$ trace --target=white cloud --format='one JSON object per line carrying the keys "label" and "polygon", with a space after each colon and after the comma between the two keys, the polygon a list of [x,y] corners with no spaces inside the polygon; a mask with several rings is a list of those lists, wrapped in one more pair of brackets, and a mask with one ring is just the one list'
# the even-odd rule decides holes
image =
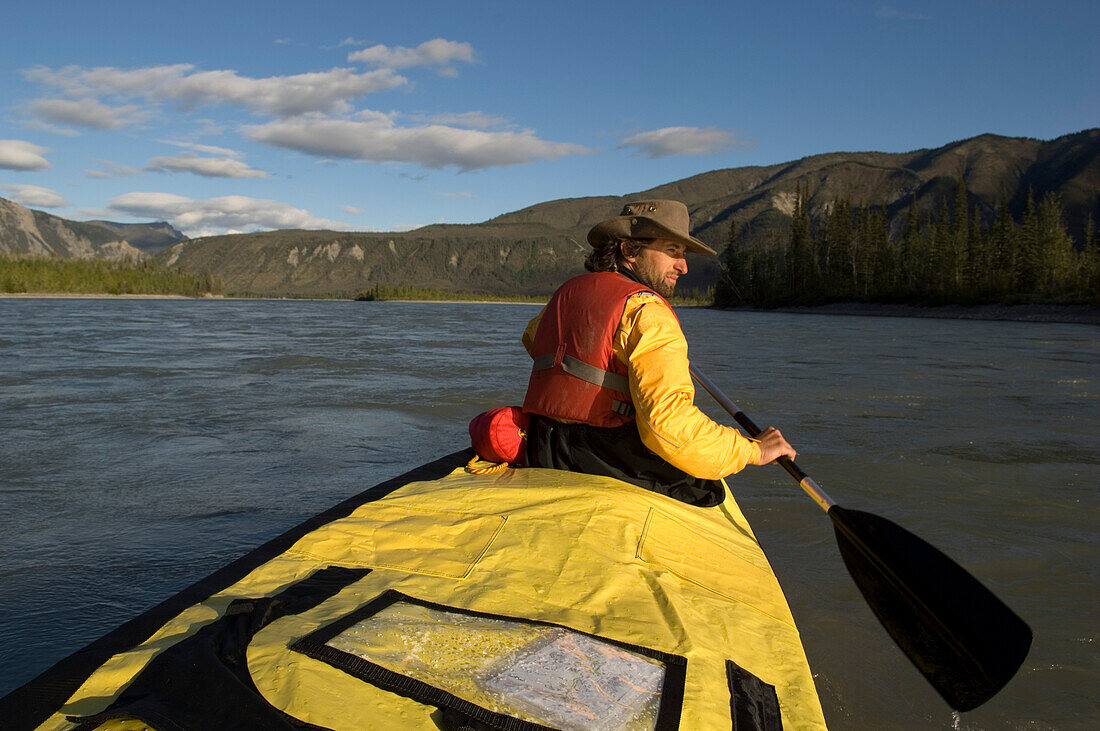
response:
{"label": "white cloud", "polygon": [[40,170],[50,168],[50,164],[43,155],[48,152],[49,148],[39,146],[25,141],[8,139],[10,140],[0,140],[0,169],[24,171]]}
{"label": "white cloud", "polygon": [[[392,126],[400,115],[396,112],[387,113],[368,109],[364,109],[355,113],[351,118],[357,121],[388,126]],[[326,119],[320,115],[315,115],[312,119]]]}
{"label": "white cloud", "polygon": [[23,125],[30,129],[68,137],[78,137],[82,134],[76,130],[55,125],[36,119],[29,119]]}
{"label": "white cloud", "polygon": [[126,94],[136,96],[150,95],[150,90],[169,87],[180,82],[194,67],[188,63],[128,70],[111,67],[87,68],[71,65],[56,70],[39,65],[23,72],[28,81],[40,83],[60,89],[70,96],[87,98],[102,94]]}
{"label": "white cloud", "polygon": [[637,134],[626,138],[618,145],[618,149],[635,148],[635,155],[643,155],[654,158],[678,155],[706,155],[725,151],[738,143],[731,132],[714,128],[676,127],[669,127]]}
{"label": "white cloud", "polygon": [[22,206],[33,207],[57,208],[69,206],[69,202],[60,194],[50,189],[33,185],[5,185],[0,187],[10,193],[9,198]]}
{"label": "white cloud", "polygon": [[330,51],[349,46],[365,46],[369,42],[360,40],[350,36],[337,43],[332,45],[324,45],[320,46],[321,50]]}
{"label": "white cloud", "polygon": [[473,112],[436,114],[429,118],[432,123],[446,125],[476,129],[485,129],[507,125],[510,121],[503,117],[488,114],[478,111]]}
{"label": "white cloud", "polygon": [[113,107],[102,104],[93,99],[70,100],[66,99],[39,99],[32,102],[30,106],[31,112],[38,117],[55,122],[93,129],[102,130],[116,129],[145,121],[149,117],[148,113],[133,105]]}
{"label": "white cloud", "polygon": [[363,213],[364,209],[348,205],[346,205],[341,208],[344,212],[350,215],[357,215]]}
{"label": "white cloud", "polygon": [[923,21],[932,19],[930,17],[922,14],[899,10],[887,5],[882,5],[874,14],[876,18],[888,20],[919,20]]}
{"label": "white cloud", "polygon": [[190,236],[216,232],[281,229],[320,229],[349,230],[350,226],[342,222],[314,217],[308,211],[275,201],[239,196],[223,196],[200,201],[175,194],[158,192],[132,192],[113,198],[108,205],[112,212],[140,218],[169,221],[174,226]]}
{"label": "white cloud", "polygon": [[24,72],[27,80],[58,88],[70,97],[85,98],[115,94],[132,96],[152,101],[174,101],[187,106],[210,104],[240,104],[257,111],[280,116],[291,116],[315,111],[340,112],[349,110],[348,101],[369,93],[393,89],[408,82],[387,67],[361,73],[349,68],[335,68],[328,71],[262,78],[243,77],[231,70],[196,71],[190,63],[128,70],[111,67],[86,68],[70,66],[55,70],[45,67],[36,67]]}
{"label": "white cloud", "polygon": [[392,118],[378,114],[365,114],[356,119],[329,119],[314,117],[280,121],[243,128],[253,140],[322,157],[360,160],[377,163],[408,162],[435,169],[454,166],[463,171],[523,164],[538,159],[554,159],[573,154],[586,153],[587,149],[579,145],[544,141],[529,133],[489,132],[436,125],[402,128],[394,125]]}
{"label": "white cloud", "polygon": [[220,158],[201,157],[186,154],[178,156],[163,156],[150,159],[147,164],[147,170],[159,172],[186,172],[205,177],[232,178],[264,178],[268,176],[265,171],[252,168],[239,160],[224,157]]}
{"label": "white cloud", "polygon": [[331,71],[261,79],[242,78],[232,71],[214,71],[191,74],[168,92],[185,102],[202,103],[237,103],[280,116],[291,116],[313,111],[340,111],[346,109],[346,101],[368,93],[391,89],[407,82],[386,69],[358,74],[349,69],[332,69]]}
{"label": "white cloud", "polygon": [[111,179],[136,176],[142,173],[140,169],[119,164],[109,160],[97,159],[93,158],[92,161],[103,168],[102,170],[85,170],[84,174],[88,177],[99,179]]}
{"label": "white cloud", "polygon": [[227,148],[182,141],[176,141],[164,139],[158,141],[166,144],[193,151],[233,158],[238,158],[242,156],[239,152]]}
{"label": "white cloud", "polygon": [[458,74],[450,65],[454,62],[476,63],[476,59],[473,47],[470,43],[450,41],[441,38],[437,38],[420,44],[415,48],[385,46],[380,44],[348,54],[348,62],[358,62],[382,68],[392,69],[419,66],[439,66],[440,73],[446,76],[454,76]]}

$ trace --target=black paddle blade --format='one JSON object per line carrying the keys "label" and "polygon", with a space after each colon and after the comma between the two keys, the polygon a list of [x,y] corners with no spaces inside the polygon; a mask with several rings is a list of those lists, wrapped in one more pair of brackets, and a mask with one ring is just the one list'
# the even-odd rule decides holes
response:
{"label": "black paddle blade", "polygon": [[850,574],[881,623],[913,663],[954,710],[969,711],[991,698],[1013,677],[1027,655],[1033,637],[1030,628],[1016,614],[958,564],[931,545],[892,522],[875,515],[834,505],[827,512],[833,521],[841,554]]}

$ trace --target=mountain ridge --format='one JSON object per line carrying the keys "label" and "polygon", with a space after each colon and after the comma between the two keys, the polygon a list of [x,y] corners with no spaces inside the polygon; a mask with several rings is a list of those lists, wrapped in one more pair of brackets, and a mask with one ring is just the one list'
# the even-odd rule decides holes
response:
{"label": "mountain ridge", "polygon": [[147,254],[155,254],[173,244],[189,238],[166,221],[158,221],[146,224],[139,224],[123,223],[101,220],[90,220],[85,223],[102,227],[124,237],[127,242]]}
{"label": "mountain ridge", "polygon": [[[796,196],[803,196],[813,219],[821,219],[839,199],[854,205],[884,206],[892,231],[899,232],[912,200],[923,217],[934,218],[944,202],[953,203],[960,180],[966,184],[968,203],[985,225],[991,224],[1003,200],[1018,220],[1031,193],[1037,199],[1050,191],[1060,196],[1068,233],[1082,243],[1089,221],[1100,224],[1100,127],[1045,140],[987,134],[903,153],[867,151],[823,153],[777,164],[712,170],[630,194],[563,198],[541,202],[473,224],[435,224],[411,231],[386,233],[284,230],[197,238],[176,242],[157,254],[158,261],[197,273],[208,272],[221,279],[229,293],[281,296],[351,296],[375,286],[406,286],[499,294],[549,294],[563,279],[581,272],[588,228],[618,212],[627,200],[670,198],[684,201],[690,210],[694,234],[720,252],[726,246],[731,222],[736,221],[741,246],[764,246],[787,237]],[[706,288],[716,281],[719,263],[713,258],[691,257],[689,274],[681,279],[681,290]]]}
{"label": "mountain ridge", "polygon": [[67,258],[140,259],[187,238],[165,221],[148,224],[127,224],[96,220],[81,222],[62,218],[45,212],[27,208],[8,199],[0,198],[0,254],[30,256],[55,256]]}

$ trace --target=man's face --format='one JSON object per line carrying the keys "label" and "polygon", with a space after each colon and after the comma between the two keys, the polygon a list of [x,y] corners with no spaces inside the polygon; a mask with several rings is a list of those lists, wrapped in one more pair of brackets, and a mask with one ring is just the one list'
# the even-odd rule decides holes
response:
{"label": "man's face", "polygon": [[685,246],[679,243],[661,239],[657,239],[641,250],[636,257],[628,257],[627,261],[642,282],[653,289],[667,299],[672,296],[678,277],[688,271],[685,255]]}

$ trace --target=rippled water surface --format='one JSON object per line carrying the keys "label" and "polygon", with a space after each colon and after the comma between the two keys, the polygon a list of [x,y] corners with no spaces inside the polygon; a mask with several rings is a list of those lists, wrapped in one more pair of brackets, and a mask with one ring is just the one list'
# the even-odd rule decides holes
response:
{"label": "rippled water surface", "polygon": [[[521,402],[529,365],[517,337],[535,308],[517,305],[256,301],[0,299],[0,694],[9,691],[108,630],[282,531],[366,487],[466,445],[467,420],[487,407]],[[778,468],[749,469],[730,482],[775,566],[799,625],[832,728],[1090,729],[1100,727],[1100,657],[1097,647],[1100,570],[1100,331],[1093,326],[721,312],[690,308],[680,312],[694,362],[760,424],[776,424],[800,451],[799,463],[842,504],[893,518],[959,560],[1031,623],[1037,638],[1021,672],[1000,695],[976,711],[956,717],[893,646],[846,575],[827,519]],[[699,403],[716,418],[729,419],[700,394]]]}

